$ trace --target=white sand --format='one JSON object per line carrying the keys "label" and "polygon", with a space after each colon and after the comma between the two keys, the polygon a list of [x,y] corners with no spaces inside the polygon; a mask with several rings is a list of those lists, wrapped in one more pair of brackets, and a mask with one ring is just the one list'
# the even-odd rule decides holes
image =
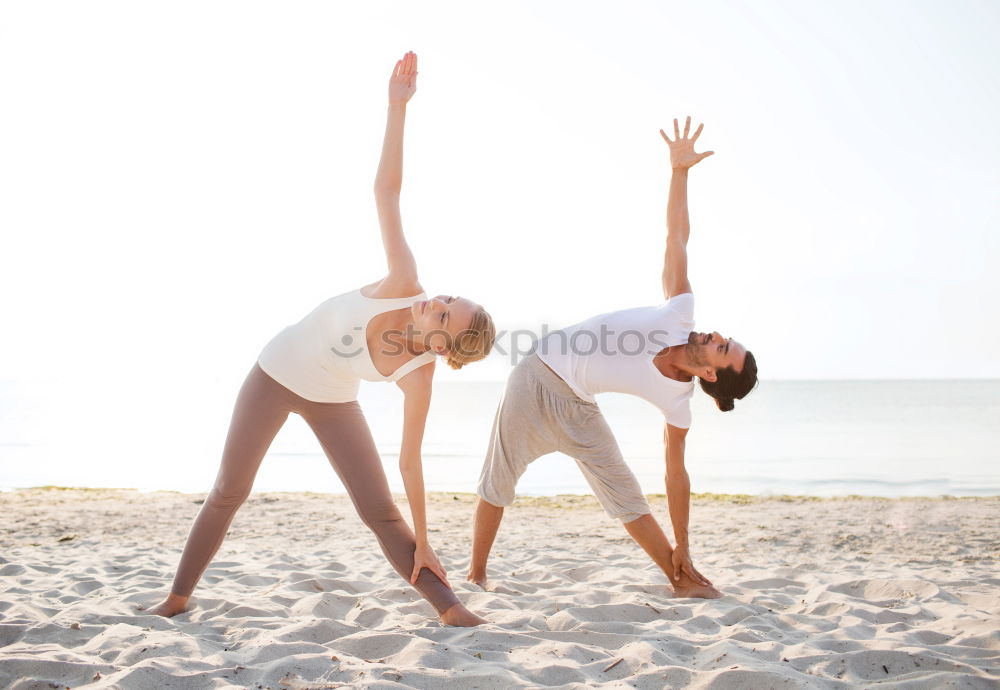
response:
{"label": "white sand", "polygon": [[[720,600],[671,599],[662,574],[590,497],[521,500],[508,511],[491,561],[495,591],[485,592],[465,581],[473,496],[434,495],[428,503],[434,543],[464,603],[493,622],[476,630],[440,626],[430,607],[392,571],[346,498],[307,494],[258,494],[247,502],[192,600],[194,609],[169,621],[136,611],[163,598],[201,496],[109,490],[24,490],[0,495],[0,686],[20,689],[60,687],[185,688],[301,688],[364,687],[397,688],[627,687],[770,688],[821,687],[998,688],[1000,680],[1000,499],[906,500],[697,499],[692,503],[694,563],[725,593]],[[663,498],[656,499],[656,515],[665,521]]]}

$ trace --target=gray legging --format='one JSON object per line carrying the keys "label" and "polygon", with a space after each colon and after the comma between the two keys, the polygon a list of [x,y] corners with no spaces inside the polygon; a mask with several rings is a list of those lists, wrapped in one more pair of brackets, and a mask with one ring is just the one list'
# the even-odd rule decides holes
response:
{"label": "gray legging", "polygon": [[[195,521],[183,552],[171,590],[175,595],[189,596],[221,544],[237,510],[250,493],[255,476],[266,451],[291,411],[303,417],[315,433],[328,458],[347,490],[363,522],[374,532],[386,557],[398,573],[408,581],[414,565],[415,538],[393,501],[375,444],[358,401],[342,403],[318,403],[304,399],[278,383],[255,364],[239,392],[226,440],[219,474]],[[441,613],[459,602],[452,590],[427,568],[422,568],[414,587]]]}

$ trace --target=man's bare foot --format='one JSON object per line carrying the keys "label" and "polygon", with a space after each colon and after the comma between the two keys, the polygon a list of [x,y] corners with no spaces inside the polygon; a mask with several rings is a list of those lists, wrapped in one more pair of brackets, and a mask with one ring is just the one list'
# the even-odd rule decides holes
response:
{"label": "man's bare foot", "polygon": [[480,587],[485,590],[488,581],[487,577],[485,573],[474,573],[470,571],[466,579],[470,582]]}
{"label": "man's bare foot", "polygon": [[170,593],[163,602],[147,610],[145,613],[167,617],[172,617],[187,610],[187,605],[189,597],[184,597]]}
{"label": "man's bare foot", "polygon": [[686,573],[682,573],[680,578],[671,582],[675,598],[694,598],[713,599],[722,597],[720,592],[712,585],[704,585],[696,581]]}
{"label": "man's bare foot", "polygon": [[673,590],[674,596],[678,598],[696,598],[713,599],[722,597],[720,592],[712,586],[693,583],[687,584],[683,586],[679,585],[674,585]]}
{"label": "man's bare foot", "polygon": [[444,624],[459,627],[471,627],[487,623],[488,621],[476,615],[459,603],[452,606],[444,612],[440,614],[440,619]]}

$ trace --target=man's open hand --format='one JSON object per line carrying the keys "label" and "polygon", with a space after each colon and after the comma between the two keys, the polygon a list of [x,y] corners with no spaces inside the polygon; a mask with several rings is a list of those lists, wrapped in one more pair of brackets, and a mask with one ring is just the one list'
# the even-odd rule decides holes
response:
{"label": "man's open hand", "polygon": [[689,138],[691,119],[689,115],[686,120],[683,136],[681,136],[677,119],[674,119],[674,140],[670,139],[661,128],[660,133],[668,145],[670,150],[671,168],[676,169],[688,169],[705,158],[714,154],[714,150],[696,154],[694,150],[694,145],[703,129],[703,124],[699,125],[693,136]]}

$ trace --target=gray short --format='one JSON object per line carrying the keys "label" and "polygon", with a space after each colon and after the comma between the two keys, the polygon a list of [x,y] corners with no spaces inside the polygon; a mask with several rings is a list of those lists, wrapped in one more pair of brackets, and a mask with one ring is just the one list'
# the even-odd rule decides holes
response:
{"label": "gray short", "polygon": [[490,441],[477,492],[488,503],[498,506],[508,506],[515,500],[515,484],[530,463],[542,455],[558,451],[574,458],[608,515],[627,523],[651,512],[634,474],[625,463],[617,443],[598,406],[577,396],[567,384],[533,353],[516,365],[510,374],[495,417]]}

